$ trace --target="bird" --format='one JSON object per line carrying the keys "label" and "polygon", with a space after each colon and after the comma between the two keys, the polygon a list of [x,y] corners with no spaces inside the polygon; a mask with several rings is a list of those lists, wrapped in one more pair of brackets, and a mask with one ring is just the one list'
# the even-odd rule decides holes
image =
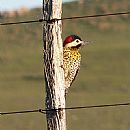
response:
{"label": "bird", "polygon": [[81,47],[82,46],[83,46],[85,42],[77,35],[73,34],[75,35],[70,35],[66,37],[63,43],[63,67],[64,71],[65,87],[65,96],[66,98],[69,89],[76,77],[78,73],[79,72],[81,59],[81,55],[79,51]]}

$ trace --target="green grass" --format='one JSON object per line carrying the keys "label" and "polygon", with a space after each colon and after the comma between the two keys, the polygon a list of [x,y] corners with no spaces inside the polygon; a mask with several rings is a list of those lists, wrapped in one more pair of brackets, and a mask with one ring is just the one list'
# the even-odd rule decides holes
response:
{"label": "green grass", "polygon": [[[63,21],[63,38],[72,33],[80,35],[83,40],[89,40],[93,42],[92,44],[83,47],[81,51],[82,55],[82,60],[80,72],[69,93],[67,100],[67,107],[76,106],[93,105],[115,103],[121,103],[130,101],[130,64],[130,41],[129,36],[130,30],[129,23],[129,19],[119,17],[116,19],[105,19],[111,26],[105,30],[100,28],[98,23],[104,23],[104,19],[95,20],[97,25],[92,25],[90,21],[83,20],[67,21]],[[1,27],[0,32],[0,95],[0,111],[15,111],[42,108],[44,108],[45,91],[43,71],[42,38],[42,32],[41,25],[37,24],[26,25]],[[130,130],[130,114],[129,107],[118,107],[116,108],[96,108],[92,109],[67,111],[67,124],[68,130],[78,130],[80,129],[84,130],[88,129],[95,130]],[[10,115],[0,116],[0,130],[35,130],[46,129],[46,122],[45,115],[37,113],[28,114]],[[64,5],[63,16],[81,15],[82,11],[89,14],[86,8],[77,8],[76,12],[75,9],[76,3],[70,5],[68,4]],[[39,16],[41,10],[35,9],[22,17],[18,17],[6,20],[13,21],[28,19],[32,19]],[[70,7],[73,11],[70,12]]]}

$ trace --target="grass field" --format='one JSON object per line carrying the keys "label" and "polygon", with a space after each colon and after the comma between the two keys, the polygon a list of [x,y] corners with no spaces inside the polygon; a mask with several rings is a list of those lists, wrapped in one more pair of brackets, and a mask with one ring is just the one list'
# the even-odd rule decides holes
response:
{"label": "grass field", "polygon": [[[106,30],[98,28],[98,26],[93,26],[85,20],[76,20],[72,23],[71,21],[67,21],[63,22],[63,38],[67,35],[73,33],[77,34],[81,36],[83,40],[89,40],[93,42],[93,43],[87,46],[83,47],[81,51],[82,57],[81,69],[79,74],[71,89],[67,98],[67,107],[76,106],[93,105],[115,103],[121,103],[130,101],[130,43],[129,32],[130,34],[129,20],[123,19],[116,19],[112,21],[111,20],[106,22],[110,22],[111,27]],[[43,74],[42,43],[42,26],[38,24],[32,24],[28,25],[1,27],[0,32],[0,92],[0,112],[26,110],[41,108],[44,108],[45,93],[44,78]],[[115,108],[96,108],[84,110],[79,110],[67,111],[67,124],[68,130],[80,130],[78,129],[87,130],[85,129],[94,130],[130,130],[130,107],[117,107]],[[6,115],[0,117],[0,130],[46,130],[46,120],[45,115],[38,113],[30,113],[32,114]],[[27,18],[32,18],[36,15],[39,14],[39,10],[33,10],[31,14],[36,14],[34,15],[26,14],[24,17],[11,19],[12,20],[19,20]],[[104,23],[103,19],[98,19],[97,23]],[[64,12],[64,16],[67,16],[67,8]],[[65,6],[68,8],[69,4]]]}

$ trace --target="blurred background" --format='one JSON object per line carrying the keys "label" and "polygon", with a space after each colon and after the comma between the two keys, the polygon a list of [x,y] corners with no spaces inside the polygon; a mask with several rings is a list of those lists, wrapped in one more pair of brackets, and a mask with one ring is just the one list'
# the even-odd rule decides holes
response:
{"label": "blurred background", "polygon": [[[121,16],[114,16],[95,18],[73,20],[63,21],[63,40],[67,35],[74,34],[79,35],[84,41],[87,40],[92,41],[93,43],[82,48],[81,52],[82,54],[82,60],[80,72],[73,85],[67,98],[66,107],[105,104],[130,102],[130,25],[129,27],[130,19],[130,15],[123,15]],[[45,91],[43,71],[42,38],[42,26],[40,22],[35,24],[30,24],[7,26],[0,26],[0,112],[12,111],[27,110],[40,108],[44,108]],[[130,106],[125,107],[107,108],[98,108],[83,110],[74,110],[67,111],[67,126],[68,130],[77,130],[81,129],[84,130],[88,129],[95,130],[130,130]],[[107,1],[99,0],[92,0],[66,1],[64,0],[63,5],[63,17],[90,15],[130,11],[130,1],[126,0],[105,0]],[[33,0],[19,0],[19,3],[15,0],[10,1],[0,0],[0,23],[5,22],[33,20],[38,19],[42,17],[42,1],[38,0],[37,2]],[[39,113],[29,113],[31,114],[10,115],[0,116],[0,130],[46,130],[46,116]]]}

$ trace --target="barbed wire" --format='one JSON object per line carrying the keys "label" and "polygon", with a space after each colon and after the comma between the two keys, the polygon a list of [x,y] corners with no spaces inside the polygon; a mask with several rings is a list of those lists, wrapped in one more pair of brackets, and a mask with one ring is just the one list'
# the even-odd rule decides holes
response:
{"label": "barbed wire", "polygon": [[41,109],[29,110],[19,111],[5,112],[0,112],[0,115],[9,115],[14,114],[12,115],[17,114],[32,113],[41,113],[46,114],[46,112],[58,111],[67,110],[72,110],[85,109],[100,108],[113,107],[126,106],[130,106],[130,102],[126,103],[122,103],[108,104],[97,105],[83,106],[69,107],[64,108],[52,109]]}
{"label": "barbed wire", "polygon": [[90,15],[78,16],[66,17],[59,19],[54,19],[48,20],[42,19],[34,20],[24,21],[12,22],[0,23],[0,26],[14,25],[21,24],[27,24],[34,23],[38,23],[46,21],[46,22],[51,23],[56,21],[60,21],[61,19],[61,21],[68,20],[80,19],[95,18],[104,17],[113,16],[126,15],[130,14],[130,11],[126,11],[128,12],[124,12],[110,13],[102,14]]}

